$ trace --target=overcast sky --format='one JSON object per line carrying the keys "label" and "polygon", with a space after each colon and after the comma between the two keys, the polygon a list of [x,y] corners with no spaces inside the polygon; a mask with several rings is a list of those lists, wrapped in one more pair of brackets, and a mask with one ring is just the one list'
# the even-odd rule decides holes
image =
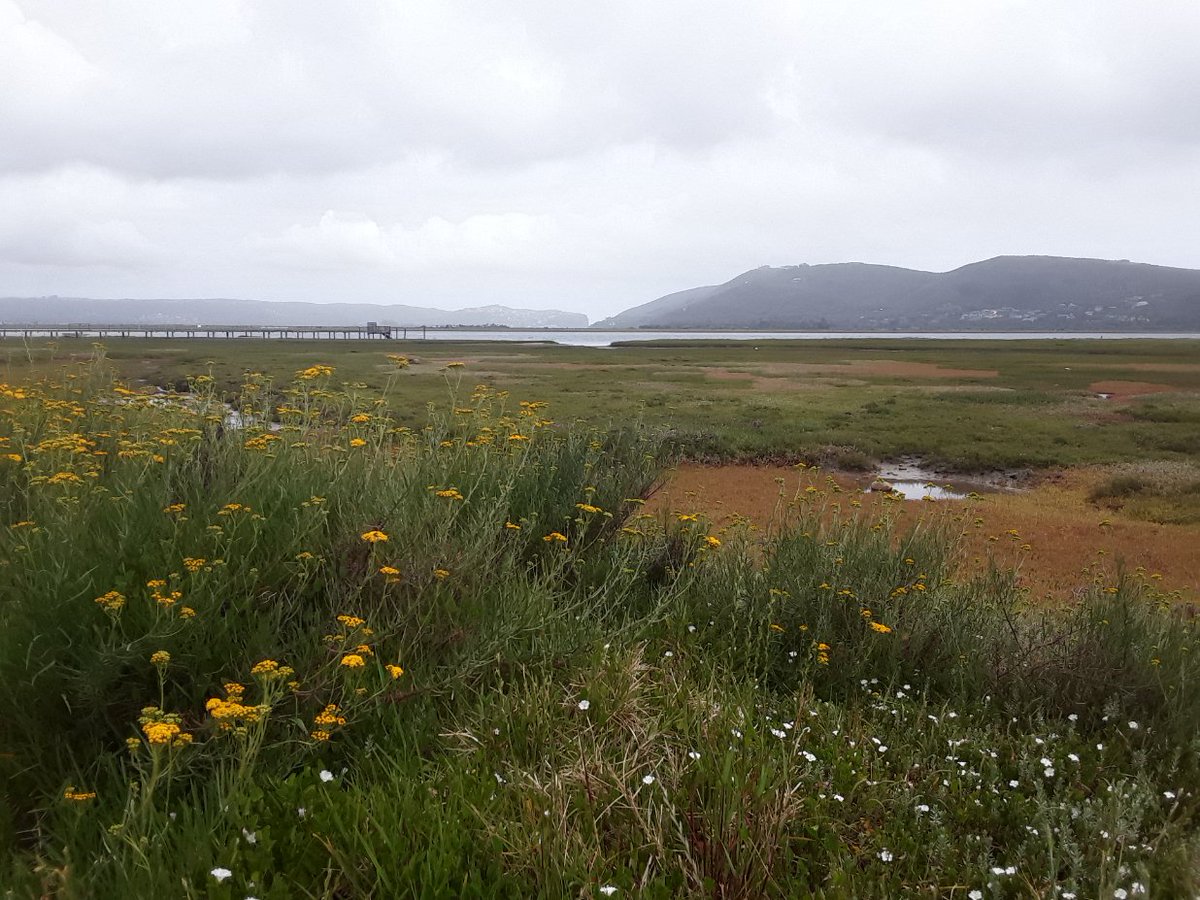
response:
{"label": "overcast sky", "polygon": [[1200,268],[1200,4],[1193,0],[857,0],[851,4],[824,0],[606,0],[585,4],[559,0],[358,0],[346,4],[305,0],[0,0],[0,296],[199,297],[391,302],[448,307],[497,304],[583,311],[596,318],[681,288],[724,281],[754,266],[858,260],[941,270],[997,254],[1032,253],[1120,258]]}

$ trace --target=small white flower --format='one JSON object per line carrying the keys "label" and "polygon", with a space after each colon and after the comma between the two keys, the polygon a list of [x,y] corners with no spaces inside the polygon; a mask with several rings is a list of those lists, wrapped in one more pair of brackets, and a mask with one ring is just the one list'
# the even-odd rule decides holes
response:
{"label": "small white flower", "polygon": [[915,807],[918,813],[927,813],[930,811],[930,807],[926,804],[919,804]]}
{"label": "small white flower", "polygon": [[1128,724],[1129,730],[1138,730],[1140,726],[1138,722],[1134,721],[1130,721]]}
{"label": "small white flower", "polygon": [[254,845],[257,841],[257,837],[256,833],[243,828],[242,833],[244,840],[249,844]]}
{"label": "small white flower", "polygon": [[327,783],[333,781],[335,777],[331,771],[327,769],[322,769],[319,774],[320,781]]}
{"label": "small white flower", "polygon": [[1073,723],[1078,721],[1078,715],[1074,713],[1068,715],[1068,720]]}
{"label": "small white flower", "polygon": [[1163,792],[1163,796],[1169,800],[1174,800],[1177,796],[1175,792],[1167,790]]}
{"label": "small white flower", "polygon": [[974,889],[969,892],[968,895],[969,900],[982,900],[983,896],[984,896],[982,891],[978,889]]}
{"label": "small white flower", "polygon": [[643,784],[650,785],[654,783],[656,779],[654,775],[646,774],[642,779]]}
{"label": "small white flower", "polygon": [[894,860],[894,855],[889,849],[882,849],[878,854],[879,859],[885,862],[890,862]]}
{"label": "small white flower", "polygon": [[303,819],[306,818],[307,812],[306,807],[298,807],[296,811],[299,818]]}
{"label": "small white flower", "polygon": [[497,783],[498,784],[502,785],[506,783],[505,779],[498,773],[494,773],[494,777]]}
{"label": "small white flower", "polygon": [[211,870],[210,875],[219,882],[222,882],[231,877],[233,873],[230,869],[222,867],[217,867]]}
{"label": "small white flower", "polygon": [[770,731],[772,735],[776,737],[781,739],[786,737],[786,732],[783,730],[772,728],[771,727]]}
{"label": "small white flower", "polygon": [[802,750],[801,755],[809,762],[815,762],[817,758],[814,754],[806,750]]}
{"label": "small white flower", "polygon": [[688,757],[693,760],[697,760],[701,758],[701,754],[697,751],[693,750],[688,752]]}
{"label": "small white flower", "polygon": [[587,711],[590,707],[590,701],[586,699],[578,701],[578,708],[582,711]]}
{"label": "small white flower", "polygon": [[687,625],[687,629],[689,633],[694,633],[696,630],[696,626],[692,625]]}
{"label": "small white flower", "polygon": [[1130,891],[1131,895],[1144,895],[1147,891],[1145,885],[1140,882],[1133,882],[1130,887]]}
{"label": "small white flower", "polygon": [[1125,900],[1128,896],[1128,892],[1123,888],[1117,888],[1113,893],[1113,897],[1117,900]]}
{"label": "small white flower", "polygon": [[606,896],[611,896],[618,891],[618,887],[611,885],[605,885],[598,888],[600,893]]}
{"label": "small white flower", "polygon": [[1075,892],[1069,891],[1064,891],[1061,896],[1065,900],[1076,900],[1076,896]]}
{"label": "small white flower", "polygon": [[1080,758],[1077,754],[1073,753],[1068,753],[1068,759],[1073,762],[1078,763],[1080,762]]}
{"label": "small white flower", "polygon": [[674,654],[673,653],[672,651],[667,651],[663,654],[665,658],[672,658]]}
{"label": "small white flower", "polygon": [[1053,767],[1046,767],[1043,774],[1046,778],[1050,778],[1055,775],[1055,771]]}

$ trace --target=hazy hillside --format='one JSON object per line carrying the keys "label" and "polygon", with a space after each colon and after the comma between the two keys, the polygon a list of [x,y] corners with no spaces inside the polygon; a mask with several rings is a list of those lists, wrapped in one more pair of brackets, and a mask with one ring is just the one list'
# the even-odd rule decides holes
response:
{"label": "hazy hillside", "polygon": [[1118,261],[1033,256],[1029,257],[999,257],[941,273],[857,263],[757,268],[720,285],[690,289],[662,297],[597,323],[599,327],[748,328],[864,330],[1125,330],[1200,330],[1200,271]]}
{"label": "hazy hillside", "polygon": [[497,325],[516,327],[587,327],[586,315],[555,310],[533,310],[488,306],[456,310],[446,310],[400,305],[334,303],[280,302],[228,299],[153,300],[102,300],[79,298],[42,297],[38,298],[0,298],[0,322],[28,324],[182,324],[202,326],[273,325],[315,326],[365,324],[368,320],[390,325],[427,326],[462,325],[472,326]]}

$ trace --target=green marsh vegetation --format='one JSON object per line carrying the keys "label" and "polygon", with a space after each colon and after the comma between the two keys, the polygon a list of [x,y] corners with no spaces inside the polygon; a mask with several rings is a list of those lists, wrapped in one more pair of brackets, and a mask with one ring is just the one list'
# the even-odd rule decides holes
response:
{"label": "green marsh vegetation", "polygon": [[[793,528],[762,543],[687,513],[659,521],[641,515],[641,503],[666,461],[652,422],[614,429],[574,420],[539,393],[505,395],[450,354],[416,411],[411,359],[346,372],[314,353],[277,380],[254,374],[231,387],[217,363],[181,394],[163,395],[116,381],[103,357],[46,377],[11,378],[0,391],[0,785],[1,880],[12,897],[907,896],[1189,896],[1195,893],[1200,653],[1194,621],[1137,580],[1087,584],[1069,609],[1028,608],[1005,572],[962,583],[951,569],[954,532],[871,519],[814,489]],[[223,402],[231,392],[242,423],[233,428]]]}

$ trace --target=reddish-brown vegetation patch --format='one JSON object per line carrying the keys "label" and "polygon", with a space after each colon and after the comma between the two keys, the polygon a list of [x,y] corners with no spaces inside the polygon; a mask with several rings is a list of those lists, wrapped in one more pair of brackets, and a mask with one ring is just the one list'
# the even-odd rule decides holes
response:
{"label": "reddish-brown vegetation patch", "polygon": [[1131,573],[1142,566],[1145,576],[1192,599],[1200,595],[1200,527],[1159,524],[1124,518],[1118,513],[1098,509],[1086,500],[1087,490],[1100,474],[1085,470],[1049,477],[1026,492],[985,494],[977,499],[897,502],[877,493],[863,492],[866,479],[776,466],[720,466],[682,465],[675,471],[646,507],[650,513],[699,512],[720,526],[743,520],[759,531],[778,529],[796,514],[797,503],[813,501],[848,512],[856,508],[869,517],[888,515],[902,525],[922,519],[943,521],[964,536],[959,553],[962,570],[967,573],[983,571],[991,558],[1004,567],[1017,568],[1021,582],[1035,598],[1067,599],[1097,577],[1111,583],[1121,569]]}
{"label": "reddish-brown vegetation patch", "polygon": [[1181,389],[1174,386],[1156,383],[1136,381],[1110,380],[1093,382],[1088,389],[1095,392],[1110,395],[1111,399],[1120,400],[1150,394],[1176,391]]}

